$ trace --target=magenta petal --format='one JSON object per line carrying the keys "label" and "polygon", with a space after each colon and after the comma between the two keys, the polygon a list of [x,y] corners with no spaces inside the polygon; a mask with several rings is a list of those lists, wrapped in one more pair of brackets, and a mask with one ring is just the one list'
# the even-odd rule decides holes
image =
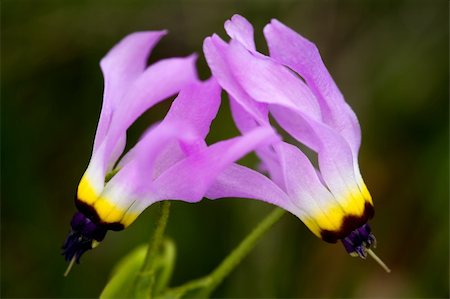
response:
{"label": "magenta petal", "polygon": [[299,207],[299,208],[307,210],[308,205],[315,205],[315,202],[323,200],[326,204],[334,200],[332,195],[321,182],[314,167],[306,155],[293,145],[281,141],[276,147],[280,158],[280,164],[282,168],[288,194],[293,198],[298,198],[299,200],[295,202]]}
{"label": "magenta petal", "polygon": [[126,146],[126,134],[123,134],[119,139],[111,155],[110,161],[108,165],[107,163],[106,173],[107,173],[113,170],[116,165],[117,160],[120,158]]}
{"label": "magenta petal", "polygon": [[354,164],[355,159],[349,144],[337,131],[323,122],[315,96],[309,93],[309,88],[284,67],[268,59],[264,59],[259,56],[255,56],[238,43],[231,42],[227,55],[233,70],[233,75],[246,92],[256,101],[269,104],[270,110],[279,124],[301,142],[318,152],[321,172],[333,194],[346,194],[357,183]]}
{"label": "magenta petal", "polygon": [[115,46],[110,50],[106,56],[102,59],[100,63],[104,78],[105,83],[102,110],[97,129],[94,145],[94,151],[96,151],[105,137],[108,130],[113,112],[120,104],[122,97],[127,90],[129,86],[145,69],[148,56],[153,48],[167,31],[149,31],[147,32],[139,32],[133,33],[125,37]]}
{"label": "magenta petal", "polygon": [[124,163],[119,172],[107,183],[105,192],[112,188],[117,188],[116,185],[119,185],[121,189],[127,189],[130,194],[134,194],[135,196],[144,194],[149,191],[151,186],[153,169],[158,156],[173,142],[183,141],[187,143],[194,142],[199,138],[189,126],[183,126],[179,123],[175,124],[168,123],[166,124],[161,123],[148,130],[141,140],[130,151],[127,159],[127,163]]}
{"label": "magenta petal", "polygon": [[255,102],[242,88],[233,76],[233,71],[227,58],[228,44],[224,42],[221,38],[216,35],[214,35],[205,39],[203,47],[205,57],[213,75],[222,87],[244,107],[254,118],[259,124],[267,124],[267,113],[268,115],[267,105]]}
{"label": "magenta petal", "polygon": [[[216,115],[220,106],[221,100],[221,89],[215,79],[212,78],[204,82],[197,81],[185,86],[180,92],[177,98],[175,99],[163,121],[163,123],[183,123],[187,124],[194,129],[199,136],[203,139],[207,136],[212,122]],[[190,152],[189,148],[184,150]]]}
{"label": "magenta petal", "polygon": [[271,180],[258,172],[246,167],[236,164],[232,164],[223,170],[217,177],[206,193],[205,198],[214,199],[231,197],[238,198],[246,198],[260,200],[283,208],[295,214],[297,213],[297,208],[291,202],[287,194]]}
{"label": "magenta petal", "polygon": [[[283,188],[284,184],[283,179],[281,176],[281,170],[277,156],[273,149],[271,145],[263,147],[258,147],[255,151],[257,155],[261,160],[263,164],[263,167],[267,170],[270,175],[271,179],[281,187]],[[236,125],[240,132],[244,134],[260,126],[254,119],[234,98],[230,96],[230,106],[233,118]],[[267,123],[269,123],[268,116],[267,117]]]}
{"label": "magenta petal", "polygon": [[[166,169],[188,154],[196,150],[205,148],[206,146],[204,139],[209,132],[209,128],[218,111],[221,100],[220,94],[222,90],[215,80],[212,78],[207,81],[196,81],[186,85],[175,99],[161,124],[163,126],[185,128],[195,133],[197,137],[195,141],[189,139],[189,143],[184,143],[183,140],[171,141],[169,145],[163,150],[156,160],[155,165],[155,170],[152,177],[155,178]],[[119,163],[119,167],[123,167],[127,163],[133,160],[136,154],[135,148],[132,148]],[[146,139],[148,133],[155,129],[152,127],[145,133],[141,139]]]}
{"label": "magenta petal", "polygon": [[[321,226],[325,226],[328,229],[339,230],[341,218],[329,217],[328,212],[331,208],[339,207],[339,203],[332,192],[331,192],[323,185],[318,176],[315,169],[305,154],[296,147],[287,143],[282,142],[276,145],[280,159],[280,163],[282,167],[288,193],[293,204],[297,207],[296,214],[316,235],[320,235]],[[319,223],[316,219],[320,219]]]}
{"label": "magenta petal", "polygon": [[177,93],[185,85],[196,80],[195,60],[194,56],[183,58],[173,58],[162,60],[150,66],[128,87],[128,91],[124,95],[122,100],[120,109],[115,112],[107,135],[104,155],[105,163],[110,163],[112,150],[116,145],[117,141],[124,136],[127,129],[137,118],[149,108],[159,102]]}
{"label": "magenta petal", "polygon": [[201,151],[196,152],[173,166],[163,173],[155,181],[153,185],[155,195],[159,200],[170,199],[175,199],[193,202],[199,201],[220,172],[232,163],[259,146],[274,142],[278,139],[273,130],[268,128],[259,128],[248,133],[243,136],[238,137],[217,143]]}
{"label": "magenta petal", "polygon": [[195,140],[199,137],[187,126],[183,126],[167,123],[169,124],[159,124],[150,129],[134,148],[132,157],[105,186],[94,206],[99,214],[102,220],[111,223],[119,222],[126,226],[132,223],[134,220],[144,209],[157,200],[152,194],[151,190],[152,186],[152,175],[156,160],[164,150],[174,142],[181,141],[188,143]]}
{"label": "magenta petal", "polygon": [[[311,119],[306,115],[300,115],[299,119],[310,125],[311,129],[317,137],[317,141],[319,146],[318,151],[318,159],[320,171],[323,180],[326,184],[328,188],[337,200],[344,205],[353,194],[361,194],[367,196],[364,189],[365,187],[360,176],[358,166],[356,163],[356,158],[348,142],[332,128],[325,124]],[[354,204],[358,214],[360,214],[364,208],[364,201],[358,201]]]}
{"label": "magenta petal", "polygon": [[254,32],[253,27],[248,20],[243,17],[239,15],[234,14],[231,19],[226,21],[224,26],[227,33],[231,38],[237,40],[245,46],[249,50],[254,51],[256,50],[254,40]]}
{"label": "magenta petal", "polygon": [[197,81],[186,86],[180,92],[177,98],[175,99],[163,121],[163,124],[174,124],[183,127],[188,127],[192,129],[198,137],[197,141],[188,143],[182,142],[173,142],[160,154],[155,163],[153,178],[157,178],[161,173],[187,155],[191,154],[206,147],[205,138],[209,132],[210,126],[218,111],[221,100],[221,88],[213,78],[203,82]]}
{"label": "magenta petal", "polygon": [[263,29],[269,48],[271,57],[292,69],[304,78],[308,85],[319,100],[322,108],[323,120],[345,138],[356,155],[359,149],[361,136],[360,127],[356,116],[352,110],[345,101],[341,93],[326,68],[320,56],[318,49],[314,44],[275,19]]}
{"label": "magenta petal", "polygon": [[298,115],[303,113],[281,106],[277,105],[270,105],[270,111],[273,116],[282,128],[294,138],[304,144],[311,149],[317,152],[319,151],[321,143],[318,136],[311,126],[314,125],[315,121],[312,122],[312,124],[308,122],[301,116]]}
{"label": "magenta petal", "polygon": [[281,105],[291,109],[301,111],[317,119],[321,119],[321,113],[317,100],[308,87],[295,74],[285,67],[279,64],[274,62],[270,58],[265,58],[260,55],[254,55],[246,49],[239,43],[231,41],[226,55],[233,72],[232,74],[236,80],[251,97],[259,102]]}

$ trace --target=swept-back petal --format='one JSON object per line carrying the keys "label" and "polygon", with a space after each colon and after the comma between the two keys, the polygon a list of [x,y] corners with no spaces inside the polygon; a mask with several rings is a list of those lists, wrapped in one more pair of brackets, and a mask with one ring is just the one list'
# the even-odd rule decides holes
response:
{"label": "swept-back petal", "polygon": [[231,38],[237,40],[244,45],[247,49],[252,51],[256,51],[254,40],[254,32],[253,27],[249,21],[243,17],[237,14],[234,14],[231,19],[226,21],[224,26],[227,33]]}
{"label": "swept-back petal", "polygon": [[345,213],[337,200],[333,195],[321,182],[314,167],[304,153],[294,146],[283,142],[276,145],[276,149],[279,156],[287,191],[292,201],[297,207],[299,211],[296,215],[304,222],[313,233],[320,237],[323,230],[336,231],[340,230]]}
{"label": "swept-back petal", "polygon": [[[281,170],[277,156],[273,149],[272,145],[268,145],[266,146],[262,146],[255,149],[256,154],[261,160],[263,164],[262,167],[269,173],[272,180],[279,186],[284,190],[284,183],[283,178],[281,175]],[[244,134],[260,126],[251,115],[230,95],[230,107],[233,119],[237,127],[242,134]],[[268,116],[267,114],[267,123],[269,123]]]}
{"label": "swept-back petal", "polygon": [[127,86],[122,87],[127,89],[121,94],[120,103],[120,109],[117,109],[112,112],[109,126],[103,140],[94,151],[86,171],[81,180],[79,185],[77,194],[80,201],[90,204],[95,201],[104,188],[104,182],[106,174],[115,164],[123,151],[126,138],[126,131],[131,124],[144,112],[153,105],[175,94],[188,83],[197,80],[195,65],[195,56],[191,56],[184,58],[173,58],[162,60],[150,66],[142,72]]}
{"label": "swept-back petal", "polygon": [[[189,124],[203,140],[208,135],[211,124],[217,114],[221,101],[221,89],[217,82],[214,78],[211,78],[204,82],[197,81],[190,84],[183,88],[171,107],[164,119],[162,123],[178,123],[181,121]],[[185,148],[186,153],[188,154],[194,149]]]}
{"label": "swept-back petal", "polygon": [[220,172],[232,163],[259,146],[268,144],[277,141],[278,139],[273,130],[268,128],[258,128],[242,136],[217,143],[201,151],[196,152],[173,166],[163,173],[155,181],[153,185],[155,194],[160,200],[167,199],[175,199],[193,202],[201,200],[207,190]]}
{"label": "swept-back petal", "polygon": [[283,105],[292,109],[302,111],[317,119],[321,119],[321,113],[317,100],[308,87],[294,74],[285,67],[272,61],[271,59],[253,55],[239,43],[232,40],[226,53],[230,66],[233,70],[233,75],[247,93],[253,98],[258,98],[260,102]]}
{"label": "swept-back petal", "polygon": [[361,137],[360,127],[356,116],[345,100],[325,66],[317,48],[314,44],[283,24],[276,20],[272,20],[264,29],[264,33],[268,44],[271,57],[295,71],[303,77],[319,101],[321,106],[323,121],[329,125],[345,138],[347,142],[351,145],[352,150],[356,156],[359,149]]}
{"label": "swept-back petal", "polygon": [[[321,167],[321,173],[327,173],[328,177],[324,179],[328,187],[331,182],[332,185],[331,192],[324,186],[315,169],[307,157],[295,146],[285,143],[280,143],[275,147],[280,157],[280,162],[284,170],[285,180],[289,195],[298,206],[302,212],[299,216],[302,220],[313,232],[324,240],[333,243],[340,239],[344,238],[354,230],[357,229],[367,222],[373,215],[373,209],[370,198],[364,198],[364,192],[360,190],[355,185],[352,192],[336,193],[333,189],[339,188],[338,184],[344,184],[343,188],[348,188],[347,182],[340,174],[336,174],[329,180],[335,166],[323,164],[336,162],[318,160]],[[331,156],[328,152],[324,156]]]}
{"label": "swept-back petal", "polygon": [[279,124],[301,142],[316,151],[318,155],[321,174],[328,187],[347,214],[362,215],[366,201],[370,202],[370,198],[362,181],[358,179],[359,172],[355,162],[354,156],[349,144],[337,131],[322,121],[318,104],[306,85],[283,66],[271,60],[253,55],[241,45],[232,41],[226,53],[232,71],[232,75],[245,91],[255,101],[269,104],[269,109]]}
{"label": "swept-back petal", "polygon": [[[213,77],[205,82],[198,81],[188,84],[182,89],[177,97],[173,102],[167,114],[162,122],[163,125],[179,126],[181,129],[186,123],[192,131],[193,130],[198,137],[196,142],[182,143],[184,142],[172,141],[161,153],[156,160],[154,172],[152,178],[156,178],[166,169],[187,155],[195,151],[206,147],[204,140],[208,133],[212,122],[218,111],[221,100],[221,89]],[[119,163],[120,167],[132,160],[135,154],[134,149],[131,149]]]}
{"label": "swept-back petal", "polygon": [[[232,41],[225,54],[228,56],[228,60],[233,71],[232,74],[245,92],[255,101],[268,104],[274,104],[287,108],[295,113],[303,112],[314,119],[321,120],[321,115],[320,108],[316,99],[307,86],[295,75],[285,67],[269,59],[254,55],[248,51],[241,45]],[[296,122],[296,126],[295,130],[300,132],[302,138],[302,142],[314,149],[319,147],[308,124],[304,122]],[[280,124],[288,124],[296,119],[286,118],[286,121]],[[240,103],[245,108],[246,103]],[[289,132],[289,127],[285,129]]]}
{"label": "swept-back petal", "polygon": [[156,160],[160,153],[166,149],[173,141],[194,142],[199,138],[189,126],[190,125],[179,123],[175,124],[169,123],[156,125],[146,133],[133,149],[133,156],[106,185],[103,191],[93,202],[88,205],[95,210],[98,222],[114,227],[119,224],[126,227],[149,205],[141,202],[143,197],[147,195],[151,189],[153,168]]}
{"label": "swept-back petal", "polygon": [[130,125],[143,113],[149,108],[161,101],[177,93],[187,84],[197,79],[196,75],[195,64],[196,57],[195,55],[184,58],[173,58],[161,60],[147,68],[131,85],[123,98],[121,108],[115,112],[111,126],[106,139],[107,143],[105,155],[106,160],[110,159],[111,150],[116,144],[117,140],[123,136]]}
{"label": "swept-back petal", "polygon": [[259,124],[268,124],[268,111],[266,105],[253,101],[249,95],[244,91],[234,77],[232,69],[227,58],[228,44],[224,42],[221,38],[216,35],[214,35],[205,39],[203,46],[204,54],[213,75],[222,87],[242,105],[254,118]]}
{"label": "swept-back petal", "polygon": [[[361,215],[364,211],[364,206],[366,201],[371,203],[371,199],[359,174],[352,150],[346,140],[333,129],[327,125],[321,122],[311,118],[306,114],[301,112],[293,113],[288,113],[287,109],[283,107],[273,105],[271,109],[276,120],[282,125],[292,120],[287,118],[295,117],[295,122],[302,127],[308,127],[310,135],[308,137],[312,138],[318,147],[314,150],[317,152],[320,171],[323,180],[328,188],[333,194],[346,212],[349,214]],[[305,143],[301,135],[294,135],[298,141]]]}
{"label": "swept-back petal", "polygon": [[298,209],[291,201],[288,195],[270,179],[258,172],[246,167],[234,163],[226,168],[219,174],[214,182],[207,191],[205,197],[211,199],[215,199],[231,197],[240,198],[246,198],[260,200],[283,208],[294,214],[298,214]]}
{"label": "swept-back petal", "polygon": [[102,108],[94,142],[94,151],[96,151],[102,142],[108,130],[113,112],[120,105],[122,97],[127,90],[129,86],[145,69],[148,56],[153,48],[167,31],[148,31],[146,32],[139,32],[133,33],[125,37],[115,46],[111,49],[105,57],[101,60],[100,64],[103,74],[105,83]]}

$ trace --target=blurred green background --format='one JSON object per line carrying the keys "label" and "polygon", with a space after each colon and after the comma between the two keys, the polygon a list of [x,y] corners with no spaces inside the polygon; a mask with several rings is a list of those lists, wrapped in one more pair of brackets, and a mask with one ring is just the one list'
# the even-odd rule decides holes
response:
{"label": "blurred green background", "polygon": [[[377,252],[394,271],[388,276],[371,260],[364,261],[349,257],[341,245],[326,244],[312,235],[298,219],[291,215],[284,216],[215,293],[214,297],[434,297],[449,297],[449,155],[448,1],[154,1],[45,1],[3,0],[1,4],[1,162],[1,297],[97,297],[103,288],[116,261],[139,244],[146,242],[153,227],[156,209],[152,206],[128,229],[119,233],[110,233],[99,248],[86,254],[67,279],[62,276],[66,266],[60,252],[74,208],[73,200],[77,184],[88,162],[101,104],[103,83],[98,64],[103,55],[126,34],[140,30],[167,29],[171,32],[156,48],[150,60],[201,52],[203,38],[215,32],[224,37],[223,22],[236,12],[248,18],[255,26],[257,44],[263,53],[267,51],[261,31],[270,18],[276,18],[317,43],[326,64],[344,95],[359,117],[364,132],[359,165],[375,201],[376,213],[371,225],[378,240]],[[176,269],[170,285],[174,286],[207,273],[273,208],[258,201],[233,199],[212,202],[207,200],[195,205],[179,202],[173,203],[168,233],[176,242],[178,250]],[[225,100],[208,138],[210,142],[237,135],[229,114],[228,104]],[[129,142],[133,142],[147,125],[162,117],[170,105],[168,101],[147,112],[129,131]],[[198,65],[204,79],[209,75],[205,61],[201,58]],[[248,165],[257,163],[254,156],[244,160]]]}

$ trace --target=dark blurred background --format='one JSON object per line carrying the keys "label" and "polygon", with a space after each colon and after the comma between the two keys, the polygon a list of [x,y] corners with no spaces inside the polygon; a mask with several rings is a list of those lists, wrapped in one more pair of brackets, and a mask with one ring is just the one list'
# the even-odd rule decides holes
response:
{"label": "dark blurred background", "polygon": [[[115,263],[139,244],[146,242],[153,227],[156,208],[151,206],[129,229],[119,233],[110,233],[99,248],[85,255],[80,266],[75,267],[68,278],[61,276],[67,266],[59,252],[74,209],[73,199],[78,182],[87,165],[101,105],[103,84],[98,64],[103,55],[126,34],[142,30],[167,29],[171,32],[156,48],[150,60],[201,52],[203,38],[215,32],[224,37],[223,22],[236,13],[240,13],[254,23],[258,48],[267,53],[261,29],[272,18],[276,18],[317,43],[326,64],[344,95],[359,117],[363,132],[363,142],[360,154],[361,171],[375,201],[376,213],[372,226],[378,240],[377,252],[393,270],[388,276],[371,260],[364,261],[348,256],[341,245],[329,245],[314,237],[296,217],[287,215],[265,236],[253,251],[213,295],[217,297],[434,297],[449,297],[449,155],[448,1],[114,1],[45,1],[3,0],[1,4],[1,179],[1,297],[97,297],[104,286]],[[177,202],[173,206],[167,234],[177,242],[178,254],[172,287],[207,273],[273,208],[258,201],[233,199],[212,202],[207,200],[195,205]],[[224,101],[208,140],[212,142],[236,135],[237,131],[230,122],[228,103]],[[129,130],[129,142],[134,142],[149,123],[163,117],[171,102],[166,101],[147,113]],[[205,61],[201,58],[198,65],[203,78],[209,76]],[[248,165],[257,163],[254,156],[244,160]]]}

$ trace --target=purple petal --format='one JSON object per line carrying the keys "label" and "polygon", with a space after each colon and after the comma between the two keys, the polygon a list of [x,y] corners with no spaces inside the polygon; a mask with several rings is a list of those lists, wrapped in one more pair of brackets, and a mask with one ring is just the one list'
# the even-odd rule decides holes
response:
{"label": "purple petal", "polygon": [[206,147],[205,139],[209,132],[210,126],[216,115],[220,106],[221,100],[221,89],[213,77],[207,81],[203,82],[198,81],[185,87],[174,101],[163,122],[164,123],[178,123],[182,122],[181,125],[186,124],[193,129],[198,137],[197,142],[186,143],[182,142],[179,144],[174,142],[168,147],[166,151],[162,152],[156,161],[153,176],[155,179],[168,168],[173,165],[187,155],[191,154]]}
{"label": "purple petal", "polygon": [[154,195],[152,183],[157,177],[169,167],[186,157],[187,154],[207,148],[203,139],[208,133],[210,124],[217,113],[220,103],[220,88],[214,79],[204,82],[197,81],[185,86],[173,103],[165,119],[159,124],[148,129],[136,145],[127,154],[119,164],[120,170],[106,185],[103,191],[94,202],[90,203],[96,210],[101,220],[106,223],[119,223],[127,227],[148,205],[158,200]]}
{"label": "purple petal", "polygon": [[316,235],[320,236],[320,230],[324,229],[331,230],[339,230],[343,215],[343,211],[336,213],[330,213],[330,209],[337,207],[339,209],[339,204],[333,195],[320,181],[313,166],[310,161],[297,147],[283,142],[277,145],[277,151],[279,155],[288,194],[299,211],[297,214],[300,218]]}
{"label": "purple petal", "polygon": [[206,193],[205,197],[212,199],[225,198],[229,197],[254,199],[263,201],[283,208],[295,214],[298,209],[292,204],[290,199],[286,193],[271,180],[258,172],[246,167],[236,164],[232,164],[223,170],[217,177]]}
{"label": "purple petal", "polygon": [[[321,120],[320,108],[315,97],[301,79],[296,76],[285,67],[268,59],[253,55],[239,44],[232,42],[225,55],[228,55],[230,66],[233,70],[232,74],[245,91],[255,101],[268,104],[275,104],[289,109],[283,109],[289,113],[297,113],[302,112],[314,119]],[[292,130],[288,127],[284,128],[290,132],[298,131],[302,137],[301,141],[311,148],[317,148],[317,142],[311,134],[311,128],[306,122],[298,122],[292,114],[290,117],[284,117],[285,121],[280,125],[295,123],[295,130]],[[240,104],[245,108],[245,103]]]}
{"label": "purple petal", "polygon": [[229,45],[223,41],[220,37],[214,35],[205,39],[203,47],[205,56],[212,73],[222,87],[244,107],[254,118],[259,124],[267,124],[268,120],[267,115],[268,114],[266,105],[253,101],[249,95],[241,87],[232,74],[232,70],[227,59],[226,53]]}
{"label": "purple petal", "polygon": [[108,165],[107,163],[106,173],[107,173],[113,170],[113,169],[116,165],[117,160],[119,159],[123,152],[126,146],[126,134],[123,134],[119,139],[111,155],[110,161]]}
{"label": "purple petal", "polygon": [[[264,147],[262,146],[255,149],[256,154],[261,160],[273,181],[279,186],[283,189],[285,184],[281,175],[281,170],[277,156],[273,149],[271,145],[269,145]],[[230,96],[230,106],[233,119],[237,127],[242,134],[244,134],[260,126],[254,119],[234,98]],[[268,116],[267,114],[267,123],[269,123]]]}
{"label": "purple petal", "polygon": [[136,217],[148,206],[152,203],[156,201],[156,197],[151,197],[152,183],[152,176],[157,157],[174,142],[181,141],[186,143],[195,142],[198,137],[188,126],[180,126],[180,124],[169,124],[156,125],[150,130],[144,136],[133,149],[133,153],[132,157],[106,185],[101,193],[95,201],[91,204],[95,209],[102,222],[107,223],[120,223],[126,227],[133,222]]}
{"label": "purple petal", "polygon": [[304,78],[308,85],[319,100],[321,105],[323,120],[345,138],[347,142],[351,145],[353,152],[357,155],[359,149],[361,137],[360,127],[356,116],[352,110],[345,101],[341,93],[326,68],[315,45],[275,19],[263,29],[269,48],[271,57],[292,69]]}
{"label": "purple petal", "polygon": [[[203,82],[198,81],[188,85],[180,91],[180,93],[173,103],[170,109],[164,119],[163,123],[177,123],[181,122],[189,124],[203,140],[209,133],[210,126],[218,111],[221,101],[221,89],[217,82],[213,77],[207,81]],[[188,154],[191,151],[187,148],[186,150]]]}
{"label": "purple petal", "polygon": [[275,119],[284,130],[297,140],[301,142],[314,151],[318,152],[320,148],[320,142],[319,138],[311,126],[314,125],[315,121],[311,122],[314,124],[312,124],[304,120],[303,116],[299,116],[300,112],[281,106],[277,105],[270,105],[270,111]]}
{"label": "purple petal", "polygon": [[155,196],[161,200],[168,199],[175,199],[193,202],[199,201],[203,196],[218,174],[225,168],[257,147],[274,142],[279,139],[270,128],[259,128],[239,137],[217,143],[201,151],[197,152],[174,165],[156,179],[153,185]]}
{"label": "purple petal", "polygon": [[136,193],[141,193],[146,192],[141,190],[148,190],[148,187],[151,183],[151,179],[154,165],[160,153],[173,141],[182,141],[188,143],[195,142],[200,138],[190,126],[179,123],[162,123],[155,126],[145,134],[132,150],[132,158],[125,163],[120,170],[111,180],[107,185],[111,184],[113,185],[118,182],[125,184]]}
{"label": "purple petal", "polygon": [[239,15],[235,14],[231,19],[226,21],[224,26],[227,33],[231,38],[236,40],[243,44],[247,49],[252,51],[256,51],[254,40],[254,36],[253,38],[254,33],[253,26],[249,23],[247,19]]}
{"label": "purple petal", "polygon": [[[356,157],[345,139],[335,130],[323,122],[318,111],[318,106],[314,105],[315,97],[307,93],[308,87],[302,83],[300,78],[295,77],[282,66],[268,59],[264,59],[259,56],[254,56],[239,44],[231,42],[227,56],[233,71],[232,75],[249,95],[256,101],[270,104],[270,109],[278,123],[301,142],[318,152],[320,168],[323,178],[334,195],[343,201],[346,199],[363,185],[359,179],[359,171],[356,162]],[[357,207],[359,213],[364,207],[363,203]]]}
{"label": "purple petal", "polygon": [[96,151],[105,137],[108,130],[113,112],[121,104],[122,97],[130,85],[145,69],[148,56],[153,48],[167,31],[149,31],[147,32],[138,32],[128,35],[109,51],[107,55],[101,60],[100,64],[103,74],[105,83],[102,110],[97,129],[94,145],[94,151]]}
{"label": "purple petal", "polygon": [[315,97],[304,83],[299,78],[286,68],[268,59],[261,56],[256,56],[249,52],[239,43],[232,41],[226,53],[230,66],[233,70],[233,75],[246,92],[253,98],[265,103],[282,105],[289,108],[302,111],[308,114],[312,117],[321,118],[320,108]]}
{"label": "purple petal", "polygon": [[[185,156],[195,151],[206,147],[204,140],[208,133],[210,126],[218,111],[221,100],[221,88],[214,79],[203,82],[197,81],[187,85],[182,89],[177,97],[173,102],[167,114],[162,122],[163,125],[168,125],[181,127],[185,126],[193,130],[198,137],[196,142],[189,142],[189,144],[181,143],[174,141],[163,150],[155,162],[155,168],[152,178],[158,177],[162,172]],[[131,149],[124,158],[120,161],[119,165],[122,166],[128,161],[132,160],[135,154],[134,149]]]}
{"label": "purple petal", "polygon": [[110,127],[107,135],[105,149],[103,156],[105,165],[111,163],[111,154],[118,141],[124,136],[129,126],[143,113],[149,108],[159,102],[177,93],[182,87],[196,79],[195,62],[195,57],[191,56],[184,58],[173,58],[162,60],[150,66],[129,86],[127,91],[123,97],[121,107],[114,113]]}

